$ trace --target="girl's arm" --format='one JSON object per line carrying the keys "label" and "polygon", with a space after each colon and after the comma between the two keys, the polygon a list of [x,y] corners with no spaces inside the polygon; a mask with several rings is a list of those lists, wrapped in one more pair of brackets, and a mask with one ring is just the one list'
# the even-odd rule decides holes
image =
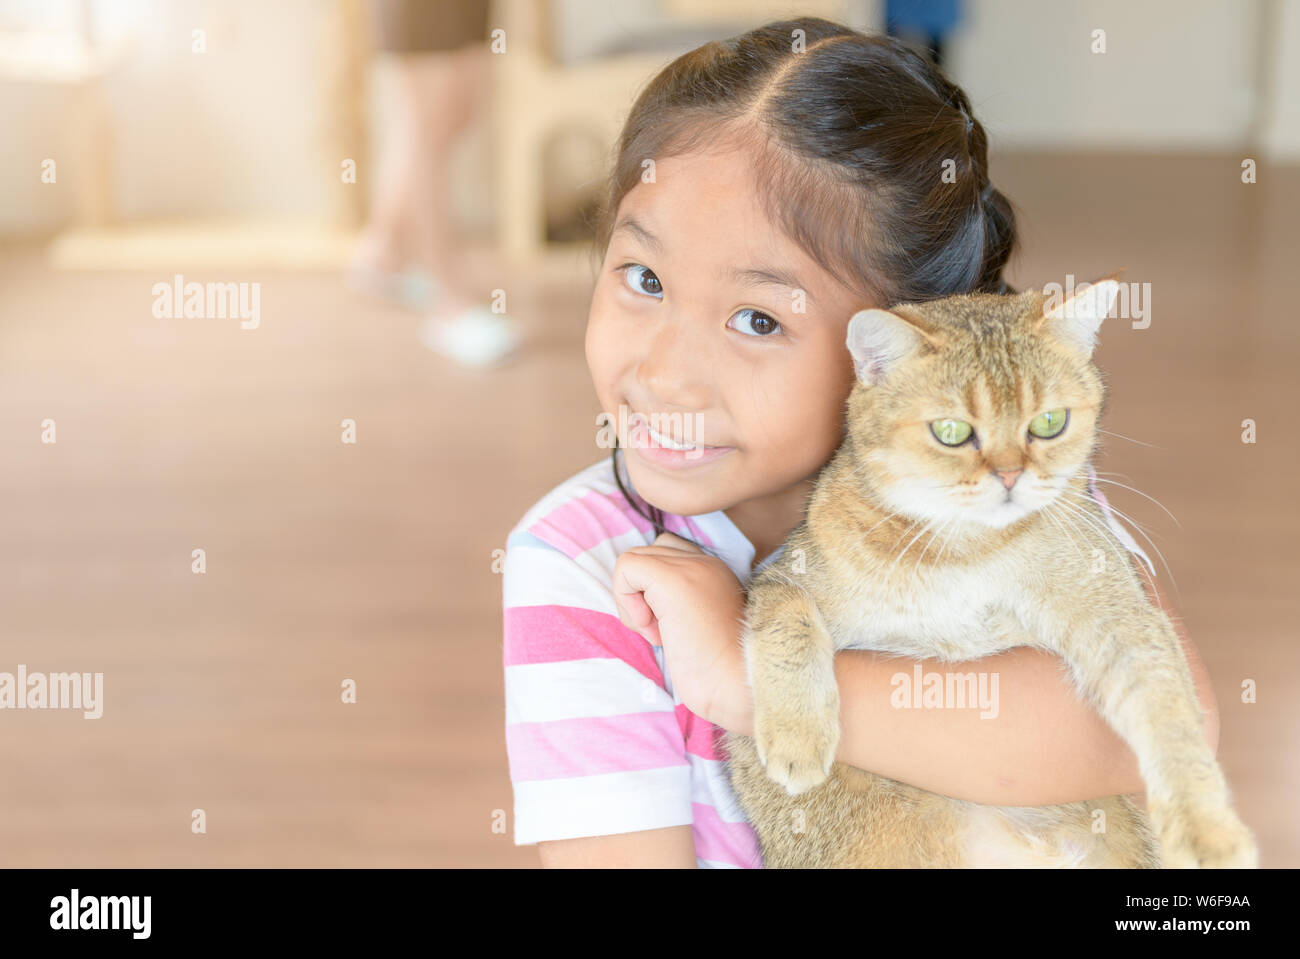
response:
{"label": "girl's arm", "polygon": [[[862,650],[841,650],[834,659],[839,686],[842,734],[837,760],[937,793],[984,804],[1025,806],[1048,805],[1145,791],[1133,752],[1097,713],[1075,693],[1058,656],[1028,647],[1020,647],[976,661],[955,664],[923,659],[923,672],[998,672],[1000,708],[996,718],[980,719],[980,709],[895,708],[891,704],[891,677],[898,672],[912,673],[913,661]],[[1210,680],[1194,645],[1153,584],[1147,585],[1153,601],[1166,610],[1178,632],[1204,714],[1204,732],[1213,750],[1218,744],[1218,710]],[[746,735],[752,734],[752,702],[718,724]],[[744,665],[741,657],[739,683],[744,686]]]}
{"label": "girl's arm", "polygon": [[538,846],[542,867],[547,868],[697,868],[697,863],[691,825],[683,825],[628,833],[539,842]]}

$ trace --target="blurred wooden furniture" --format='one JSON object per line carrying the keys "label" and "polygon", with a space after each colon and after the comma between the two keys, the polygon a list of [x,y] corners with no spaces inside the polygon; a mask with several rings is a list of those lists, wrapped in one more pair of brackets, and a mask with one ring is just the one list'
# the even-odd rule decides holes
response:
{"label": "blurred wooden furniture", "polygon": [[588,131],[612,148],[638,92],[665,63],[707,39],[726,38],[773,19],[802,15],[820,16],[844,21],[850,0],[813,0],[796,4],[766,0],[659,0],[662,26],[635,38],[622,49],[567,63],[554,60],[549,33],[553,10],[550,0],[495,0],[489,26],[505,33],[492,41],[496,45],[492,129],[495,150],[499,237],[505,256],[519,264],[535,260],[546,252],[543,192],[543,154],[550,140],[566,128]]}
{"label": "blurred wooden furniture", "polygon": [[[129,48],[125,43],[107,47],[93,45],[85,35],[73,32],[32,32],[0,32],[0,79],[28,84],[46,84],[67,87],[72,91],[72,114],[68,129],[68,148],[74,158],[75,172],[71,180],[75,194],[74,219],[78,226],[95,227],[107,224],[112,218],[111,180],[111,143],[107,110],[101,82],[128,57]],[[55,162],[55,177],[59,175],[57,157],[51,157]]]}
{"label": "blurred wooden furniture", "polygon": [[[81,32],[28,37],[0,33],[0,77],[73,85],[76,90],[68,149],[79,165],[70,179],[77,198],[73,221],[55,237],[48,248],[49,263],[57,269],[82,270],[168,269],[175,266],[210,269],[280,268],[330,271],[340,268],[351,251],[365,208],[361,189],[332,190],[314,218],[285,218],[238,211],[228,216],[190,215],[157,220],[127,219],[115,215],[111,110],[101,88],[113,69],[131,66],[135,52],[157,53],[141,38],[106,45],[93,42],[83,16]],[[311,141],[307,164],[337,170],[342,156],[365,163],[366,137],[364,110],[365,71],[370,51],[367,16],[363,0],[329,0],[321,5],[308,36],[319,48],[320,74],[309,79],[331,108],[317,136]],[[234,23],[245,24],[256,7],[248,5],[228,13]]]}

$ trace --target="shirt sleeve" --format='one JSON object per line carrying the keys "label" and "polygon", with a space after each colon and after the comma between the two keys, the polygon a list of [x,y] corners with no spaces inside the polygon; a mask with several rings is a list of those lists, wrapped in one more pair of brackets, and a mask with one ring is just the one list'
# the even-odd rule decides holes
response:
{"label": "shirt sleeve", "polygon": [[1089,486],[1089,492],[1100,507],[1106,523],[1125,547],[1144,562],[1153,577],[1157,574],[1153,563],[1126,528],[1121,525],[1113,514],[1106,497],[1098,487],[1094,468],[1090,464],[1088,468]]}
{"label": "shirt sleeve", "polygon": [[572,556],[524,531],[516,530],[508,540],[503,578],[506,745],[514,796],[514,844],[624,833],[692,823],[691,770],[672,695],[668,692],[653,646],[619,621],[610,583],[612,569],[583,552]]}

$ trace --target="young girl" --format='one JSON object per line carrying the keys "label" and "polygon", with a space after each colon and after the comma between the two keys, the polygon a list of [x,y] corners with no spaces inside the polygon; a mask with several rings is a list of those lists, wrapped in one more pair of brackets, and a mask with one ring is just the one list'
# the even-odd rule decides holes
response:
{"label": "young girl", "polygon": [[[844,437],[844,406],[855,375],[845,341],[848,319],[859,309],[975,291],[1007,292],[1000,275],[1016,243],[1012,207],[988,180],[985,135],[964,93],[907,46],[812,17],[767,26],[684,54],[651,81],[627,118],[597,236],[602,262],[590,309],[585,352],[614,452],[567,480],[528,510],[508,538],[503,587],[507,749],[514,788],[516,844],[537,843],[545,866],[761,866],[757,842],[730,789],[718,743],[722,728],[753,733],[741,642],[744,587],[800,521],[814,480]],[[890,676],[913,667],[859,649],[837,655],[843,734],[837,760],[942,794],[992,805],[1043,805],[1144,790],[1131,751],[1075,693],[1055,656],[1023,646],[970,667],[924,663],[922,668],[995,670],[1005,692],[997,720],[980,720],[977,711],[891,709]],[[1218,713],[1195,647],[1183,638],[1215,745]],[[1150,563],[1112,516],[1111,527],[1135,555]]]}

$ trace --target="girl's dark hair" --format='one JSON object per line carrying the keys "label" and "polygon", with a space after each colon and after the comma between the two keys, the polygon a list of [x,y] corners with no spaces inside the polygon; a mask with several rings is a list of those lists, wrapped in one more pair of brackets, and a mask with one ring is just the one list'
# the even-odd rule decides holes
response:
{"label": "girl's dark hair", "polygon": [[[988,180],[987,137],[964,92],[927,58],[895,37],[863,33],[819,17],[775,21],[733,38],[708,43],[675,59],[651,79],[634,103],[617,144],[609,184],[597,214],[593,255],[597,264],[604,258],[623,196],[642,180],[644,162],[703,149],[739,148],[751,156],[768,218],[867,306],[919,302],[966,292],[1015,293],[1001,275],[1017,244],[1015,215],[1010,201]],[[617,444],[613,451],[616,480],[633,507],[662,533],[662,512],[652,507],[647,516],[627,493],[619,476]]]}

